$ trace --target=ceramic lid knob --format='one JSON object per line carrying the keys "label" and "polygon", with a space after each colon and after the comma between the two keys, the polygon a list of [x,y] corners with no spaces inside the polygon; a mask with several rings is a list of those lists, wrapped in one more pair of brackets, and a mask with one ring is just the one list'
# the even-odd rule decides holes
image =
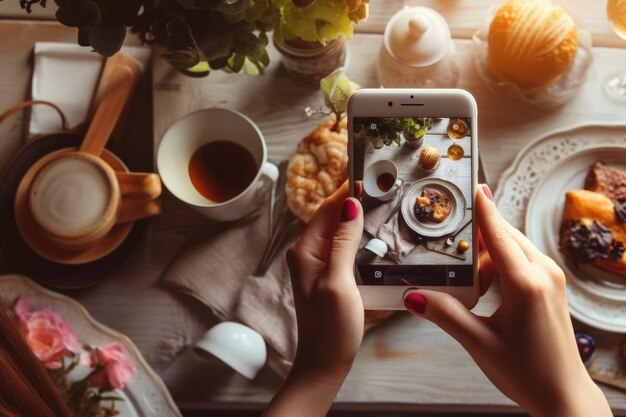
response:
{"label": "ceramic lid knob", "polygon": [[391,56],[406,65],[419,67],[434,64],[445,56],[449,48],[451,37],[449,28],[443,16],[428,7],[406,7],[393,15],[387,24],[384,34],[384,41],[385,47]]}

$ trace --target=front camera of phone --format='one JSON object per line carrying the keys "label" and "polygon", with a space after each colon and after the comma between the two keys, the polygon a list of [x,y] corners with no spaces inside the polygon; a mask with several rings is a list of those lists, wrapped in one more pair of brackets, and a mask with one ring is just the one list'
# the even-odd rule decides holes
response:
{"label": "front camera of phone", "polygon": [[414,95],[410,95],[410,98],[413,99],[414,99]]}
{"label": "front camera of phone", "polygon": [[391,101],[390,101],[387,103],[389,107],[392,107],[393,106],[393,102]]}

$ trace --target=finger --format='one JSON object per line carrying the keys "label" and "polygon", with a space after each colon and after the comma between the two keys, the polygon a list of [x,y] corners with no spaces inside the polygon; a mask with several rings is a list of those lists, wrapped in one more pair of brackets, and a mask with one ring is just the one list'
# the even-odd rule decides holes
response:
{"label": "finger", "polygon": [[360,200],[361,200],[363,191],[363,182],[361,181],[356,181],[355,184],[355,193],[354,197]]}
{"label": "finger", "polygon": [[358,200],[354,198],[348,198],[344,202],[339,223],[336,230],[331,243],[328,260],[328,276],[338,279],[348,279],[354,282],[353,274],[355,258],[363,232],[363,210]]}
{"label": "finger", "polygon": [[546,257],[521,231],[511,225],[507,222],[505,222],[514,239],[515,239],[526,255],[531,262],[543,263],[546,261]]}
{"label": "finger", "polygon": [[413,314],[427,319],[439,327],[455,339],[469,351],[481,345],[484,338],[488,330],[480,318],[467,309],[459,300],[449,294],[437,291],[425,290],[412,290],[405,293],[404,302],[407,310]]}
{"label": "finger", "polygon": [[330,240],[336,230],[343,204],[345,199],[349,197],[349,186],[346,180],[339,189],[325,200],[308,223],[307,227],[301,236],[306,240],[310,238]]}
{"label": "finger", "polygon": [[488,252],[484,251],[480,256],[479,259],[479,280],[480,296],[484,295],[488,290],[490,286],[494,279],[498,276],[498,272],[490,257]]}
{"label": "finger", "polygon": [[525,270],[530,264],[528,258],[520,246],[511,233],[504,220],[499,213],[494,203],[486,194],[485,190],[482,185],[477,192],[476,203],[477,210],[476,215],[485,246],[494,264],[503,277],[514,277],[519,276],[519,272]]}

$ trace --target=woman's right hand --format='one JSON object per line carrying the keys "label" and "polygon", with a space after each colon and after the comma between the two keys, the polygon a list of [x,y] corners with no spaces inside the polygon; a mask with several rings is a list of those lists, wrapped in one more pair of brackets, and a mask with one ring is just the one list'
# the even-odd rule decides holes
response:
{"label": "woman's right hand", "polygon": [[612,412],[602,392],[591,379],[580,358],[567,305],[564,273],[551,258],[544,255],[521,233],[502,218],[492,200],[490,190],[482,185],[477,193],[475,213],[486,249],[481,258],[480,271],[481,281],[489,281],[492,276],[499,276],[501,281],[502,305],[489,317],[478,317],[456,299],[445,293],[420,289],[406,294],[405,303],[408,310],[433,322],[453,337],[464,347],[495,386],[535,417],[542,416],[612,416]]}

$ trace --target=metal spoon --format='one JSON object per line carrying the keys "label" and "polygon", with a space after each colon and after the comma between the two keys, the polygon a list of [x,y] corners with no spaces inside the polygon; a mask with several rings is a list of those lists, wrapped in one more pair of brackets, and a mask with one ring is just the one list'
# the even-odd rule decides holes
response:
{"label": "metal spoon", "polygon": [[444,244],[444,248],[447,248],[453,245],[457,236],[472,222],[472,218],[470,217],[462,226],[455,231],[454,231],[452,235],[448,236]]}

